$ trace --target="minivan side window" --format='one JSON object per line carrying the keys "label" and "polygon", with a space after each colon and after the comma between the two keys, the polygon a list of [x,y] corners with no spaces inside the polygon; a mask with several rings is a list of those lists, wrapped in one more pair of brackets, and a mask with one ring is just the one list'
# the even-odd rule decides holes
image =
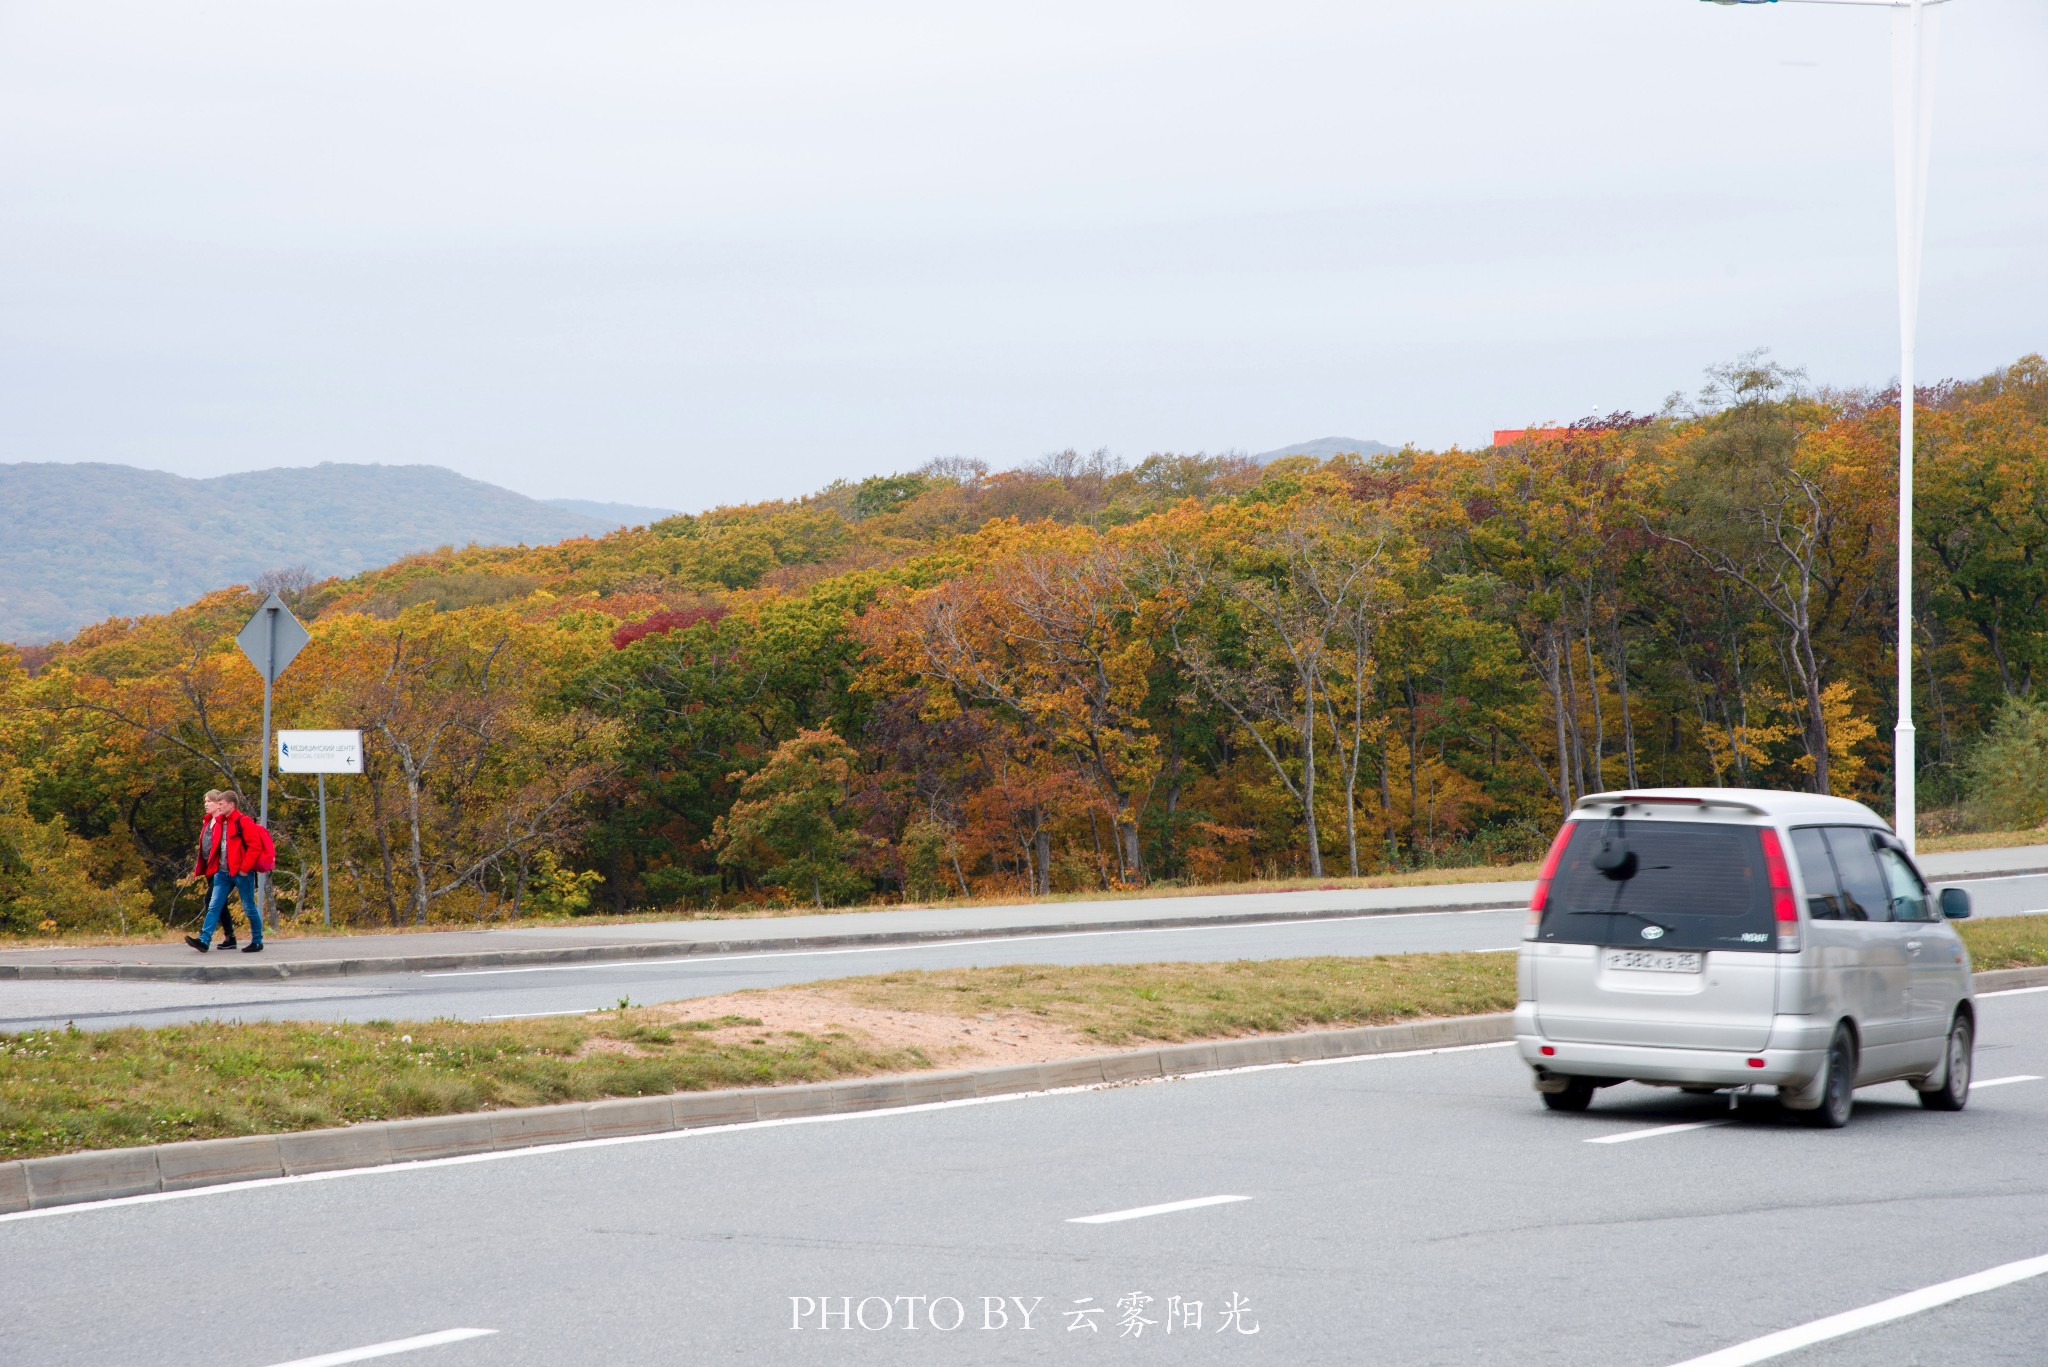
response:
{"label": "minivan side window", "polygon": [[1810,918],[1818,920],[1838,920],[1844,918],[1842,899],[1836,873],[1821,830],[1817,828],[1798,828],[1791,832],[1792,845],[1807,894],[1807,904]]}
{"label": "minivan side window", "polygon": [[1936,919],[1931,899],[1925,886],[1907,860],[1895,850],[1887,847],[1876,852],[1886,878],[1891,899],[1893,918],[1900,921],[1930,921]]}
{"label": "minivan side window", "polygon": [[1891,891],[1876,858],[1869,829],[1854,827],[1828,827],[1825,833],[1840,880],[1845,918],[1853,920],[1885,921],[1890,919]]}

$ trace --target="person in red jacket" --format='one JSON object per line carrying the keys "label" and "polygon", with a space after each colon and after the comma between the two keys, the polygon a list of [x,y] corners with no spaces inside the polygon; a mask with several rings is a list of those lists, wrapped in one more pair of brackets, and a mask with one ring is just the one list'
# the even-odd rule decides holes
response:
{"label": "person in red jacket", "polygon": [[[184,937],[188,945],[202,953],[209,951],[215,929],[226,917],[229,891],[236,893],[250,924],[250,941],[241,952],[261,952],[264,927],[255,884],[260,838],[253,821],[241,811],[236,793],[214,790],[205,794],[205,812],[197,861],[192,875],[195,880],[210,881],[210,894],[200,935]],[[234,945],[231,919],[223,949]]]}

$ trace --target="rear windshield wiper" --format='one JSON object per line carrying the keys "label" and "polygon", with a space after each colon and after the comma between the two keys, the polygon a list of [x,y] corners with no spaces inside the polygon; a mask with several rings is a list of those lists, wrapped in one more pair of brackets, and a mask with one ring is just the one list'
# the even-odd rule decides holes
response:
{"label": "rear windshield wiper", "polygon": [[1610,909],[1586,909],[1569,909],[1565,914],[1577,916],[1586,915],[1619,915],[1633,918],[1667,933],[1673,933],[1674,928],[1636,911],[1618,908]]}

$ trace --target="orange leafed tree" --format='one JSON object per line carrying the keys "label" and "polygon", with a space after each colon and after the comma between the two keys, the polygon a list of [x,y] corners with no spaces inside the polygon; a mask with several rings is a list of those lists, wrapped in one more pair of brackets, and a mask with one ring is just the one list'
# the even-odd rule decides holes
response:
{"label": "orange leafed tree", "polygon": [[925,689],[930,716],[965,707],[990,709],[1031,734],[1083,778],[1113,824],[1119,875],[1133,884],[1145,878],[1138,823],[1161,768],[1158,743],[1143,712],[1155,659],[1153,639],[1141,625],[1147,608],[1132,552],[1085,529],[1041,524],[1025,528],[1004,521],[967,539],[967,571],[878,605],[863,618],[862,631],[875,660],[869,686],[887,688],[892,680],[913,681]]}

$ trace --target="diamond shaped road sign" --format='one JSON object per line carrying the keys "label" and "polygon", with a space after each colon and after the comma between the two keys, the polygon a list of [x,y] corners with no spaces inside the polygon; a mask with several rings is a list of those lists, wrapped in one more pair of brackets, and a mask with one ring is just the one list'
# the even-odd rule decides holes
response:
{"label": "diamond shaped road sign", "polygon": [[277,595],[272,593],[236,638],[238,646],[268,683],[273,683],[310,640],[309,633]]}

